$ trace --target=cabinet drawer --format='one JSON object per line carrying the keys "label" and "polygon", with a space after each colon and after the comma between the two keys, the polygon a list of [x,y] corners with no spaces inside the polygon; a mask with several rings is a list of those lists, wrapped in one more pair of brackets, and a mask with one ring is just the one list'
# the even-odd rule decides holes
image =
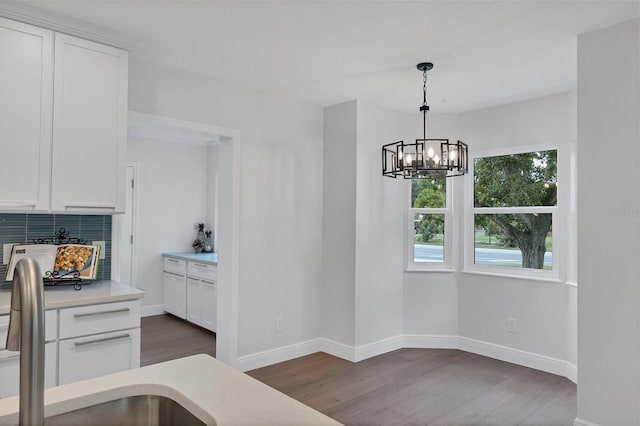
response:
{"label": "cabinet drawer", "polygon": [[139,367],[140,361],[140,328],[132,329],[60,341],[59,383],[60,385]]}
{"label": "cabinet drawer", "polygon": [[202,279],[216,281],[217,279],[217,265],[214,265],[203,263],[189,261],[188,266],[187,275],[190,277],[200,278]]}
{"label": "cabinet drawer", "polygon": [[[50,341],[56,339],[57,319],[57,314],[56,310],[49,310],[45,312],[45,341]],[[6,349],[6,341],[8,330],[9,319],[9,315],[2,315],[0,318],[0,350]]]}
{"label": "cabinet drawer", "polygon": [[[19,377],[20,365],[19,352],[2,350],[0,353],[0,398],[16,395],[19,393]],[[57,354],[55,342],[45,344],[45,388],[56,386]]]}
{"label": "cabinet drawer", "polygon": [[186,261],[169,257],[164,257],[164,271],[170,272],[172,273],[184,275],[187,269],[186,265]]}
{"label": "cabinet drawer", "polygon": [[129,301],[62,309],[60,311],[60,339],[80,336],[130,328],[136,328],[140,326],[140,300]]}

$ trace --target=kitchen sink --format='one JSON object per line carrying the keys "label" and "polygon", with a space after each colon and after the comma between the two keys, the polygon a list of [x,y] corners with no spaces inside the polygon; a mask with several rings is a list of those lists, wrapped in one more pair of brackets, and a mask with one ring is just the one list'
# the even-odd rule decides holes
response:
{"label": "kitchen sink", "polygon": [[152,395],[141,395],[122,398],[50,417],[45,418],[46,426],[59,425],[80,425],[161,426],[177,425],[182,426],[204,426],[208,425],[200,420],[180,404],[167,397]]}

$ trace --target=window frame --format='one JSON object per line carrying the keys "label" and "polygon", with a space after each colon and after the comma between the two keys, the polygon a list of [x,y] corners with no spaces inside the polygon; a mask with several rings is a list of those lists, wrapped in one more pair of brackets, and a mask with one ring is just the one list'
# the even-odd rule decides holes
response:
{"label": "window frame", "polygon": [[[545,281],[560,282],[561,262],[562,257],[561,248],[562,235],[560,235],[559,222],[562,209],[559,194],[555,206],[529,206],[507,207],[475,207],[475,184],[474,180],[475,172],[475,160],[482,158],[520,154],[541,151],[555,150],[560,155],[558,144],[545,144],[477,152],[470,155],[469,172],[467,178],[465,219],[464,230],[464,267],[463,272],[471,273],[534,279]],[[479,214],[514,214],[516,213],[550,213],[552,222],[551,231],[553,236],[552,243],[552,266],[551,270],[525,268],[505,267],[489,265],[479,265],[475,263],[475,216]],[[559,160],[557,166],[556,177],[560,174],[561,165]]]}
{"label": "window frame", "polygon": [[[452,178],[445,178],[445,207],[441,208],[416,208],[412,207],[412,179],[407,179],[408,184],[406,193],[408,210],[406,216],[405,236],[407,253],[405,272],[455,272],[454,267],[454,263],[452,257],[454,253],[453,246],[453,208],[453,185]],[[414,222],[414,214],[444,214],[444,262],[415,262],[414,251],[414,237],[415,233]]]}

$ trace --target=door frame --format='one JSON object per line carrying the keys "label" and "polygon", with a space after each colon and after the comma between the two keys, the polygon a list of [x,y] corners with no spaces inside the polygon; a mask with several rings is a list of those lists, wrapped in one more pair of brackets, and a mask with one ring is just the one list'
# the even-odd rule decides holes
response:
{"label": "door frame", "polygon": [[[238,355],[239,269],[240,215],[240,140],[238,130],[132,111],[129,111],[129,121],[130,125],[169,129],[209,136],[212,141],[221,144],[221,160],[226,161],[230,168],[230,176],[224,180],[225,189],[218,187],[222,196],[218,198],[220,224],[215,224],[218,231],[218,254],[217,309],[216,358],[236,368],[239,366]],[[119,251],[120,239],[120,218],[114,220],[112,235],[112,279],[117,281],[120,277]],[[137,189],[141,189],[139,182],[135,182]],[[136,224],[139,217],[136,213]]]}
{"label": "door frame", "polygon": [[[125,168],[132,167],[132,178],[134,182],[134,186],[132,189],[132,206],[131,233],[134,237],[131,246],[131,286],[137,288],[136,282],[137,274],[136,268],[137,258],[137,253],[136,249],[137,245],[138,214],[137,210],[138,202],[138,193],[139,185],[138,176],[139,164],[136,162],[131,162],[127,161]],[[123,225],[123,219],[124,215],[118,214],[113,216],[112,227],[112,258],[111,275],[112,279],[117,281],[121,280],[120,255],[121,249],[120,245],[121,243],[120,238]],[[125,170],[125,181],[127,185],[126,176]],[[113,259],[119,259],[115,263]]]}

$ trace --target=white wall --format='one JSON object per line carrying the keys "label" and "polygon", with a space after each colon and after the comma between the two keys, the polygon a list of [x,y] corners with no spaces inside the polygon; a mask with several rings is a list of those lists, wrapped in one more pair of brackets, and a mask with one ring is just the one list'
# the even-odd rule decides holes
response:
{"label": "white wall", "polygon": [[[240,177],[240,229],[239,248],[240,258],[238,330],[238,352],[240,356],[279,347],[317,337],[320,333],[322,206],[322,108],[289,99],[270,95],[203,78],[197,75],[164,69],[139,61],[135,54],[130,57],[129,110],[164,116],[238,130]],[[275,333],[275,321],[280,315],[284,320],[284,332]]]}
{"label": "white wall", "polygon": [[337,342],[351,346],[355,344],[356,215],[357,115],[358,103],[354,100],[324,109],[323,190],[323,222],[322,226],[323,238],[322,242],[323,318],[322,336]]}
{"label": "white wall", "polygon": [[357,125],[356,182],[355,226],[356,234],[355,257],[355,277],[356,289],[355,312],[355,347],[375,342],[402,334],[403,306],[403,259],[404,237],[403,233],[405,221],[403,215],[407,184],[404,180],[386,178],[381,175],[381,145],[402,139],[406,133],[408,121],[407,115],[380,108],[368,103],[357,101]]}
{"label": "white wall", "polygon": [[[571,95],[567,93],[497,107],[460,114],[458,118],[462,139],[468,143],[471,158],[478,152],[524,147],[556,145],[558,149],[559,189],[560,226],[558,235],[553,235],[562,246],[560,253],[554,253],[554,262],[561,266],[560,283],[460,273],[458,277],[459,333],[462,336],[558,359],[563,361],[569,359],[567,342],[576,340],[569,338],[568,314],[571,304],[571,294],[575,298],[575,291],[565,283],[567,274],[566,260],[561,257],[561,253],[570,249],[566,225],[570,222],[568,205],[569,195],[572,190],[564,176],[568,176],[571,141],[572,137],[570,111]],[[505,318],[515,318],[518,323],[518,333],[508,333],[505,328]],[[464,233],[459,242],[459,247],[464,247]],[[466,184],[470,185],[471,176],[467,176]]]}
{"label": "white wall", "polygon": [[[635,20],[579,36],[578,41],[578,177],[578,280],[579,284],[578,311],[578,418],[601,425],[636,425],[640,423],[639,359],[639,265],[640,245],[639,224],[639,153],[640,31],[639,20]],[[616,165],[606,170],[609,163]]]}
{"label": "white wall", "polygon": [[162,269],[163,265],[162,252],[177,251],[190,251],[194,235],[194,224],[204,221],[207,196],[207,170],[206,147],[128,137],[127,160],[138,164],[137,201],[138,226],[136,238],[136,286],[147,292],[142,301],[143,306],[163,305]]}

